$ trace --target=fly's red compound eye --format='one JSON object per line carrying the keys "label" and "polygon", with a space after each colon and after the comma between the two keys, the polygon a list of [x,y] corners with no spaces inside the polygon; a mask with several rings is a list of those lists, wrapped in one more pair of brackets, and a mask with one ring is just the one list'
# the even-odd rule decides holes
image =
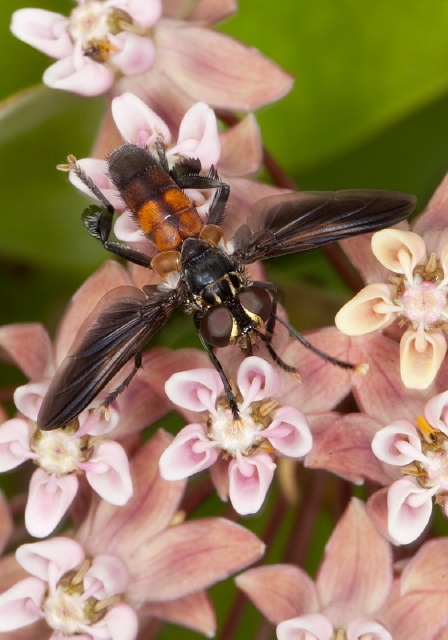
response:
{"label": "fly's red compound eye", "polygon": [[238,296],[242,305],[247,311],[260,317],[264,323],[268,320],[271,310],[272,302],[269,293],[263,288],[257,286],[253,286],[241,292]]}
{"label": "fly's red compound eye", "polygon": [[201,319],[200,328],[200,332],[205,341],[212,346],[217,347],[229,346],[233,323],[232,316],[228,309],[224,307],[217,307],[207,312],[205,316]]}

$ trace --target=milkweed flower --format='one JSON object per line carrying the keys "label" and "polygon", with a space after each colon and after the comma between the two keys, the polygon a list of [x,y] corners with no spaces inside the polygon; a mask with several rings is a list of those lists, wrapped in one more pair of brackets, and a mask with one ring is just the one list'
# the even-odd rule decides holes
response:
{"label": "milkweed flower", "polygon": [[32,576],[19,582],[0,596],[0,631],[12,631],[44,619],[53,632],[48,639],[75,638],[110,640],[117,638],[125,640],[135,640],[138,629],[138,617],[134,610],[122,600],[129,581],[129,574],[126,566],[121,559],[110,554],[100,554],[95,557],[88,557],[79,543],[69,538],[60,537],[21,546],[16,550],[16,560]]}
{"label": "milkweed flower", "polygon": [[[448,181],[446,177],[425,210],[412,225],[412,232],[406,223],[401,223],[399,228],[385,229],[374,234],[371,239],[371,251],[378,261],[377,265],[369,255],[365,239],[344,241],[343,245],[369,284],[339,311],[335,319],[336,326],[344,333],[351,336],[362,336],[378,330],[385,330],[393,335],[392,323],[398,319],[400,327],[407,327],[400,339],[400,369],[402,382],[408,389],[426,389],[432,384],[438,373],[447,351],[446,326],[448,315],[448,230],[446,223],[446,208],[445,197]],[[383,282],[389,275],[389,282]]]}
{"label": "milkweed flower", "polygon": [[124,561],[130,574],[130,581],[126,593],[127,602],[138,612],[140,620],[153,616],[192,628],[210,637],[215,633],[216,624],[213,608],[205,590],[210,586],[258,560],[264,552],[264,544],[252,533],[241,526],[222,518],[199,518],[188,520],[179,510],[185,489],[185,480],[169,482],[160,477],[158,466],[160,456],[169,443],[168,435],[159,430],[135,455],[130,462],[135,494],[124,507],[114,507],[105,502],[95,505],[76,532],[76,538],[90,556],[106,552],[116,555]]}
{"label": "milkweed flower", "polygon": [[260,509],[272,480],[276,465],[272,454],[296,458],[304,457],[312,448],[312,437],[305,416],[293,406],[280,406],[275,397],[280,388],[280,375],[271,365],[261,358],[253,356],[242,361],[237,374],[239,420],[235,420],[226,400],[222,380],[215,369],[199,369],[174,374],[166,383],[165,388],[168,397],[179,406],[192,411],[205,413],[201,420],[183,428],[160,458],[160,472],[165,479],[172,480],[188,477],[217,463],[220,455],[231,461],[225,463],[226,470],[217,468],[222,477],[227,473],[228,483],[220,482],[221,498],[229,498],[236,511],[241,514],[255,513]]}
{"label": "milkweed flower", "polygon": [[[199,160],[202,171],[207,173],[220,157],[220,142],[215,114],[212,109],[203,103],[198,103],[191,107],[184,116],[179,129],[178,139],[174,144],[170,130],[163,120],[139,98],[131,93],[125,93],[112,100],[111,108],[114,120],[124,140],[134,143],[151,151],[156,157],[158,145],[163,144],[165,154],[170,168],[187,157]],[[107,175],[107,161],[91,158],[77,160],[77,164],[92,180],[117,210],[123,212],[126,207],[117,193],[116,188]],[[114,231],[118,238],[127,242],[141,242],[144,238],[142,232],[137,226],[130,212],[126,211],[125,215],[120,216],[116,221]],[[195,203],[200,213],[206,214],[211,203],[211,197],[206,201],[203,194],[196,190],[187,190],[187,194]],[[81,179],[72,171],[70,171],[70,180],[78,188],[85,193],[96,198]]]}
{"label": "milkweed flower", "polygon": [[[160,0],[78,0],[69,17],[41,9],[22,9],[14,12],[10,28],[17,37],[57,60],[44,74],[43,80],[48,86],[92,97],[107,92],[121,77],[132,80],[135,93],[139,90],[147,103],[158,103],[162,95],[169,95],[167,102],[172,105],[171,93],[180,94],[184,100],[194,101],[203,100],[220,107],[241,110],[251,110],[281,97],[291,88],[291,77],[257,51],[223,34],[206,27],[234,12],[234,2],[223,2],[218,5],[209,0],[186,12],[184,3],[164,3]],[[234,69],[239,69],[241,73],[235,74]]]}
{"label": "milkweed flower", "polygon": [[149,35],[151,29],[160,17],[162,8],[160,0],[139,0],[135,2],[116,0],[79,0],[68,18],[59,14],[41,9],[22,9],[14,12],[10,29],[19,38],[58,60],[44,72],[43,82],[51,87],[70,91],[88,96],[100,95],[112,87],[118,72],[128,75],[139,75],[151,68],[155,59],[155,46]]}
{"label": "milkweed flower", "polygon": [[352,499],[326,546],[325,554],[314,582],[303,569],[289,564],[258,567],[245,572],[236,578],[237,586],[244,591],[255,605],[277,628],[277,640],[307,637],[329,640],[340,636],[352,640],[365,637],[381,640],[392,640],[392,634],[382,621],[381,611],[392,587],[392,556],[390,546],[377,531],[365,511],[364,505],[358,499]]}
{"label": "milkweed flower", "polygon": [[[230,185],[230,197],[222,230],[229,234],[247,218],[251,205],[262,197],[285,191],[242,177],[248,173],[252,173],[260,168],[262,155],[259,131],[254,118],[249,116],[223,133],[219,134],[215,112],[205,103],[199,102],[190,107],[182,117],[176,139],[167,123],[138,97],[132,93],[126,92],[112,99],[111,112],[114,123],[124,141],[136,144],[150,151],[157,158],[161,144],[170,170],[179,162],[191,159],[199,162],[199,170],[205,176],[213,167],[219,169],[220,179]],[[120,215],[115,222],[114,231],[117,238],[125,242],[142,243],[141,249],[148,251],[149,246],[132,214],[127,210],[107,172],[107,161],[95,158],[83,158],[75,162],[102,192]],[[186,189],[185,191],[205,223],[216,189]],[[115,134],[107,127],[100,135],[101,143],[96,146],[95,153],[102,156],[108,154],[114,145]],[[96,199],[97,198],[72,169],[69,175],[72,183],[83,192]]]}
{"label": "milkweed flower", "polygon": [[0,471],[6,471],[16,467],[26,460],[32,460],[38,467],[31,478],[25,516],[25,523],[28,530],[34,537],[44,537],[53,531],[72,503],[78,491],[80,474],[84,473],[91,487],[104,499],[114,504],[121,505],[126,503],[132,495],[132,485],[126,453],[121,445],[111,440],[104,439],[104,435],[114,429],[118,421],[118,412],[111,408],[109,421],[97,413],[85,411],[79,420],[79,425],[71,424],[64,428],[46,432],[37,429],[36,424],[38,410],[48,387],[47,383],[31,383],[17,389],[14,395],[15,404],[24,417],[13,418],[0,425]]}
{"label": "milkweed flower", "polygon": [[[163,399],[163,383],[175,369],[171,352],[158,350],[145,354],[144,361],[151,364],[147,371],[137,374],[134,384],[112,405],[107,420],[104,415],[89,407],[81,413],[75,421],[64,428],[46,432],[37,429],[36,422],[40,405],[58,365],[63,359],[76,334],[80,331],[83,322],[100,298],[112,288],[131,284],[130,276],[118,263],[108,262],[83,284],[76,294],[61,323],[54,347],[44,328],[38,324],[19,324],[0,327],[0,345],[32,381],[17,389],[14,396],[19,415],[0,424],[0,471],[13,470],[29,459],[38,467],[32,475],[25,515],[27,530],[36,537],[47,536],[57,525],[77,496],[81,475],[85,476],[91,488],[104,499],[116,505],[124,505],[132,495],[132,487],[127,456],[122,445],[106,436],[114,429],[114,436],[136,433],[148,424],[150,415],[155,421],[168,410],[168,402]],[[175,361],[195,357],[191,354],[183,356],[182,351]],[[95,407],[101,402],[100,398],[95,401]]]}
{"label": "milkweed flower", "polygon": [[387,515],[388,531],[392,541],[398,544],[407,544],[418,538],[428,523],[432,512],[433,500],[441,506],[444,513],[448,517],[448,476],[446,471],[448,467],[448,391],[431,398],[424,408],[424,415],[416,419],[418,428],[407,420],[397,420],[377,432],[372,441],[372,450],[379,460],[400,470],[402,477],[391,484],[387,492]]}

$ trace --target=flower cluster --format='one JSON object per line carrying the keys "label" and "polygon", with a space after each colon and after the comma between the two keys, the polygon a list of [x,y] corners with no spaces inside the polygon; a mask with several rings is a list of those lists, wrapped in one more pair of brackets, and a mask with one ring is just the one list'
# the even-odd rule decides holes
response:
{"label": "flower cluster", "polygon": [[[287,321],[276,286],[266,281],[262,267],[249,261],[311,247],[334,238],[357,227],[346,210],[314,229],[319,207],[302,212],[300,194],[286,194],[291,180],[272,171],[273,185],[249,177],[270,167],[253,110],[281,98],[291,88],[291,77],[261,53],[211,28],[236,10],[234,0],[76,0],[69,17],[41,9],[19,9],[12,15],[12,34],[56,60],[42,76],[46,86],[89,97],[104,94],[104,115],[89,159],[71,156],[58,168],[68,171],[70,182],[94,202],[83,214],[85,227],[104,247],[130,264],[108,261],[77,290],[61,321],[54,342],[39,323],[0,326],[0,355],[17,366],[29,381],[5,396],[9,413],[0,406],[0,470],[14,479],[0,503],[0,637],[36,640],[133,640],[155,638],[161,623],[171,623],[212,638],[218,626],[208,588],[244,569],[235,583],[275,628],[278,640],[441,640],[448,637],[448,537],[427,541],[399,556],[396,549],[415,541],[428,529],[435,502],[448,517],[448,369],[446,357],[448,317],[448,176],[411,228],[407,222],[340,243],[367,283],[336,315],[335,325],[300,335]],[[192,317],[205,350],[144,347],[182,305]],[[322,520],[322,504],[337,522],[328,540],[315,579],[303,568],[320,540],[313,525]],[[243,597],[231,583],[236,598],[220,637],[231,638],[242,616]],[[60,416],[74,406],[70,421],[48,425],[38,417],[53,404]],[[282,563],[245,569],[261,559],[267,546],[272,556],[281,554]],[[111,162],[120,152],[128,153],[117,182]],[[175,238],[167,248],[155,240],[158,230]],[[351,496],[351,484],[363,485],[364,502]],[[25,482],[18,470],[35,466]],[[256,248],[250,256],[241,250],[251,244]],[[263,252],[265,237],[273,252]]]}

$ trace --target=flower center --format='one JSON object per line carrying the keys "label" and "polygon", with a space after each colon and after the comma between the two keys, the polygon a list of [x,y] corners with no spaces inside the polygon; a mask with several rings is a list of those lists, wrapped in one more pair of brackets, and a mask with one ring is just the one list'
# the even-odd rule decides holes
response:
{"label": "flower center", "polygon": [[57,429],[49,432],[37,430],[30,444],[31,449],[38,455],[37,464],[45,471],[49,474],[55,473],[59,477],[67,474],[72,473],[78,469],[77,463],[86,461],[90,455],[87,446],[88,435],[81,438],[72,437],[76,429],[69,427],[62,429]]}
{"label": "flower center", "polygon": [[415,461],[409,468],[410,475],[417,476],[418,481],[421,486],[428,489],[434,487],[438,487],[438,495],[448,493],[448,440],[446,435],[441,431],[433,427],[421,416],[416,420],[418,425],[422,442],[422,453],[425,455],[423,460]]}
{"label": "flower center", "polygon": [[49,592],[42,604],[42,609],[47,623],[51,628],[68,636],[79,633],[86,633],[87,627],[97,622],[103,617],[110,607],[122,599],[118,595],[103,601],[96,599],[93,594],[99,587],[99,582],[86,592],[83,585],[83,580],[91,565],[91,561],[86,560],[78,571],[72,571],[64,575],[54,590]]}
{"label": "flower center", "polygon": [[440,278],[434,274],[433,278],[428,273],[420,274],[416,268],[412,283],[400,281],[397,291],[396,303],[402,310],[400,314],[412,323],[415,329],[422,325],[425,330],[439,327],[448,321],[448,313],[447,286],[440,284]]}
{"label": "flower center", "polygon": [[83,595],[82,590],[72,589],[58,585],[54,593],[47,596],[42,606],[47,624],[54,630],[60,631],[66,635],[71,635],[85,631],[85,626],[92,623],[92,599],[83,600]]}
{"label": "flower center", "polygon": [[108,58],[111,51],[113,52],[117,50],[115,46],[109,42],[109,36],[117,34],[126,29],[126,25],[132,25],[132,18],[124,11],[107,5],[106,3],[99,0],[92,0],[79,5],[73,10],[70,17],[70,23],[68,29],[70,36],[75,44],[79,44],[84,53],[93,57],[99,62],[105,62]]}
{"label": "flower center", "polygon": [[241,419],[236,421],[234,419],[231,410],[227,407],[217,407],[217,414],[210,417],[208,437],[216,443],[216,446],[235,458],[237,452],[247,455],[260,444],[264,437],[259,435],[259,431],[265,428],[264,425],[255,420],[251,408],[243,410],[239,409]]}

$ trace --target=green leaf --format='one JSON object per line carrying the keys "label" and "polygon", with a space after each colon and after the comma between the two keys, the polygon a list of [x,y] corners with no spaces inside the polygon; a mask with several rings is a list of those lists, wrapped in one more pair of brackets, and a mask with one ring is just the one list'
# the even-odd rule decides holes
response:
{"label": "green leaf", "polygon": [[448,21],[448,3],[416,0],[318,0],[314,2],[279,2],[273,6],[270,0],[242,0],[237,16],[224,25],[224,30],[258,48],[294,75],[296,79],[292,92],[280,103],[266,108],[258,115],[266,145],[290,172],[314,166],[355,146],[416,109],[442,95],[448,89],[448,39],[445,34]]}

